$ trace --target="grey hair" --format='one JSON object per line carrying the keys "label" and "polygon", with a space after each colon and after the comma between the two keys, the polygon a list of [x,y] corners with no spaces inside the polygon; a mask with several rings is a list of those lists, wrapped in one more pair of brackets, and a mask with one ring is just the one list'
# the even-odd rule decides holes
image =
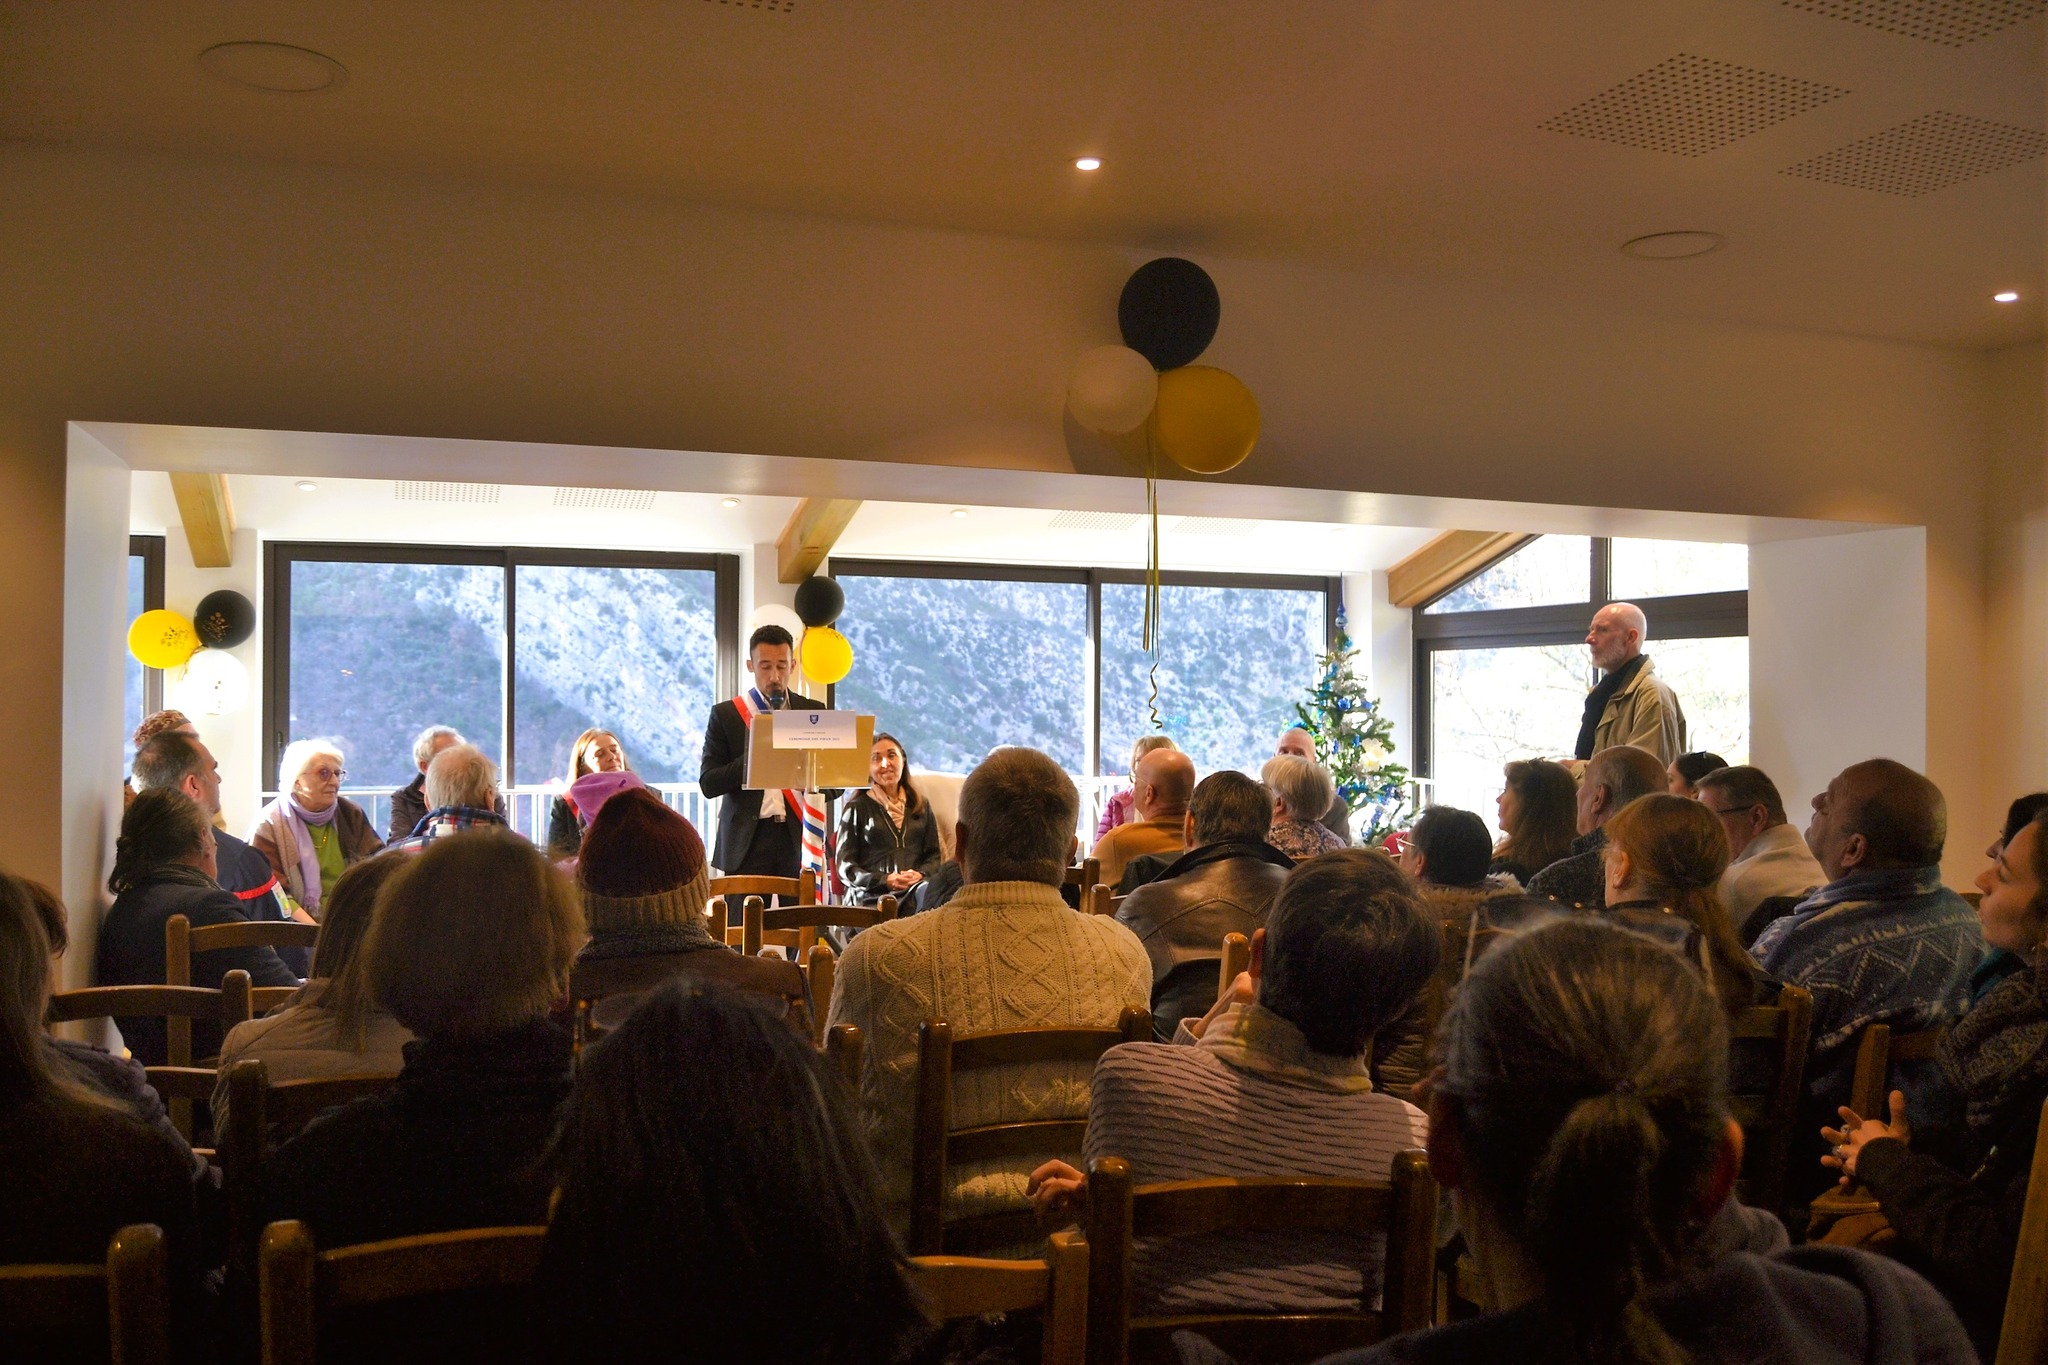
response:
{"label": "grey hair", "polygon": [[345,757],[334,740],[323,738],[310,738],[291,742],[280,757],[278,780],[278,791],[289,793],[298,779],[315,758],[324,755],[332,756],[338,763],[345,764]]}
{"label": "grey hair", "polygon": [[455,806],[487,810],[494,806],[497,794],[497,765],[477,747],[464,743],[449,747],[433,758],[427,770],[424,791],[429,810]]}
{"label": "grey hair", "polygon": [[444,736],[452,737],[456,744],[466,743],[461,733],[451,726],[435,725],[422,730],[415,738],[412,745],[412,755],[416,766],[423,767],[431,761],[435,754],[437,740]]}
{"label": "grey hair", "polygon": [[1335,780],[1322,764],[1292,755],[1277,755],[1266,761],[1261,770],[1261,781],[1285,802],[1291,818],[1314,821],[1320,818],[1336,802]]}
{"label": "grey hair", "polygon": [[968,881],[1028,881],[1060,886],[1076,831],[1080,798],[1070,777],[1047,755],[1025,747],[1005,747],[997,749],[966,778],[958,799],[958,821],[967,834],[959,855]]}

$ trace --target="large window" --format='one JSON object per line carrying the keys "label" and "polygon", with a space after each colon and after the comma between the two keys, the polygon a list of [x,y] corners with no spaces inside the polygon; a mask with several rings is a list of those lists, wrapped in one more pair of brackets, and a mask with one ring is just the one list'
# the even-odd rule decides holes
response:
{"label": "large window", "polygon": [[1747,761],[1749,704],[1746,546],[1654,540],[1542,535],[1477,572],[1415,611],[1418,774],[1430,780],[1432,801],[1476,811],[1494,826],[1504,763],[1522,757],[1571,757],[1587,692],[1597,679],[1583,642],[1593,611],[1609,600],[1630,600],[1643,608],[1651,626],[1648,646],[1658,673],[1677,693],[1688,724],[1690,748],[1717,752],[1733,764]]}
{"label": "large window", "polygon": [[[130,535],[127,565],[127,613],[122,624],[124,641],[126,626],[142,613],[164,607],[164,536]],[[124,698],[124,770],[132,767],[135,751],[131,738],[144,716],[162,708],[163,678],[161,670],[145,667],[124,649],[125,675]]]}
{"label": "large window", "polygon": [[[635,770],[650,783],[694,785],[708,708],[733,687],[737,563],[729,556],[276,543],[268,551],[266,666],[267,778],[286,742],[311,735],[337,739],[348,764],[345,788],[389,791],[412,778],[411,738],[428,724],[450,724],[500,762],[507,787],[535,790],[565,779],[571,744],[579,731],[596,725],[617,732]],[[528,833],[537,817],[516,808],[515,823]]]}
{"label": "large window", "polygon": [[1140,645],[1144,585],[1134,573],[839,560],[833,570],[847,597],[840,626],[855,647],[855,669],[835,691],[836,705],[877,714],[879,727],[901,737],[915,766],[963,773],[1001,744],[1037,747],[1083,779],[1123,774],[1133,740],[1151,731],[1155,704],[1161,728],[1206,772],[1222,768],[1256,770],[1315,677],[1337,594],[1326,578],[1165,574],[1160,603],[1163,627],[1154,702],[1152,658]]}

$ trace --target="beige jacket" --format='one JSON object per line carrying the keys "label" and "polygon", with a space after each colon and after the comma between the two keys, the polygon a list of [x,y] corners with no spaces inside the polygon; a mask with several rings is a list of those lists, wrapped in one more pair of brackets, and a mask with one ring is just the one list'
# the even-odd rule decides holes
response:
{"label": "beige jacket", "polygon": [[365,1022],[364,1048],[359,1051],[349,1047],[339,1035],[336,1015],[319,1004],[328,982],[323,978],[309,981],[286,1005],[260,1018],[245,1021],[229,1031],[222,1044],[217,1083],[211,1102],[217,1133],[225,1132],[228,1112],[228,1072],[234,1063],[249,1057],[264,1060],[270,1082],[374,1074],[395,1076],[404,1068],[403,1046],[414,1037],[388,1013],[374,1012]]}
{"label": "beige jacket", "polygon": [[[956,1038],[1007,1029],[1039,1027],[1114,1027],[1125,1007],[1148,1008],[1152,983],[1151,963],[1136,934],[1113,918],[1070,911],[1055,887],[1029,882],[968,883],[944,907],[866,929],[853,939],[836,973],[828,1023],[858,1025],[865,1035],[859,1091],[860,1119],[881,1177],[884,1207],[900,1235],[908,1230],[912,1118],[917,1070],[918,1028],[927,1018],[947,1021]],[[1088,1110],[1093,1064],[1067,1063],[976,1072],[955,1080],[952,1121],[960,1126],[1084,1116]],[[948,1210],[957,1217],[1023,1208],[1031,1157],[952,1168],[949,1173]],[[1077,1151],[1062,1158],[1079,1164]]]}
{"label": "beige jacket", "polygon": [[1653,752],[1666,767],[1688,750],[1687,724],[1675,692],[1656,675],[1653,661],[1645,655],[1643,665],[1627,685],[1610,698],[1595,733],[1594,754],[1610,747],[1627,745]]}

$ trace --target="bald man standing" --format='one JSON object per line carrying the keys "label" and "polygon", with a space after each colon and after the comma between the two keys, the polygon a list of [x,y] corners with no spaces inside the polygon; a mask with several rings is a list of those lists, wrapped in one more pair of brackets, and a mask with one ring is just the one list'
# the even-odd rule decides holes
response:
{"label": "bald man standing", "polygon": [[1168,749],[1157,749],[1144,755],[1133,768],[1133,808],[1136,819],[1113,829],[1099,840],[1092,854],[1100,862],[1099,882],[1117,887],[1128,862],[1142,855],[1185,851],[1184,822],[1195,784],[1195,767],[1186,753]]}
{"label": "bald man standing", "polygon": [[1667,766],[1687,750],[1687,725],[1675,692],[1656,676],[1653,662],[1642,650],[1647,637],[1647,620],[1640,608],[1630,603],[1612,603],[1597,611],[1585,639],[1594,664],[1604,674],[1588,695],[1574,754],[1581,762],[1610,747],[1625,745],[1647,750]]}

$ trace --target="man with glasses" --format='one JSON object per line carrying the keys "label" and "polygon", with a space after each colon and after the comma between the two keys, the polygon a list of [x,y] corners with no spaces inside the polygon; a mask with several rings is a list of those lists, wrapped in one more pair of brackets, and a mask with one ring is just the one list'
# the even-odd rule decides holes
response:
{"label": "man with glasses", "polygon": [[1697,779],[1698,799],[1719,818],[1734,855],[1719,884],[1721,899],[1737,936],[1747,943],[1754,935],[1745,932],[1746,924],[1764,901],[1779,897],[1799,898],[1828,879],[1798,830],[1789,824],[1780,793],[1770,778],[1758,768],[1744,765],[1718,769]]}

